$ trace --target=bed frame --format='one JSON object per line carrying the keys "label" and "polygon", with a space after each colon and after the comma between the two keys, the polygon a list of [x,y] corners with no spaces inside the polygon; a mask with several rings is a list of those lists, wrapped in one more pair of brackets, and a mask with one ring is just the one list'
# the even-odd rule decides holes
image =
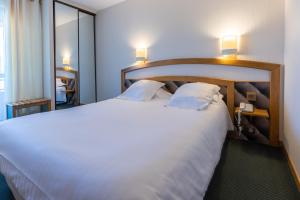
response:
{"label": "bed frame", "polygon": [[[121,84],[122,92],[126,90],[131,84],[140,79],[127,79],[126,75],[131,72],[148,68],[152,68],[165,66],[182,65],[190,64],[191,65],[218,65],[234,67],[251,68],[268,71],[270,72],[270,82],[267,82],[269,86],[267,90],[269,103],[268,108],[270,116],[269,144],[273,146],[279,146],[279,114],[280,92],[280,88],[281,84],[280,80],[281,66],[280,64],[243,60],[232,60],[212,58],[184,58],[182,59],[178,59],[162,60],[133,66],[126,68],[121,71]],[[224,99],[226,103],[232,119],[234,118],[235,108],[237,104],[237,98],[235,85],[242,82],[241,81],[212,78],[207,77],[183,76],[158,76],[154,77],[140,78],[144,79],[160,81],[166,83],[166,89],[172,93],[182,84],[190,82],[204,82],[219,85],[222,89],[222,93],[225,97]],[[252,83],[249,81],[243,81],[243,83]]]}

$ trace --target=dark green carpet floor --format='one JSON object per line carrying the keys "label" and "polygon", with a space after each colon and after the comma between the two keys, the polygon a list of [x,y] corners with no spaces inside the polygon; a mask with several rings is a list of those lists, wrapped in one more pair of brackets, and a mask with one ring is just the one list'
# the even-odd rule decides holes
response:
{"label": "dark green carpet floor", "polygon": [[277,148],[251,143],[234,140],[227,140],[224,146],[221,159],[210,184],[204,200],[300,200],[300,194],[297,189],[295,182],[289,169],[288,162],[281,148]]}
{"label": "dark green carpet floor", "polygon": [[5,179],[0,173],[0,200],[12,200],[14,199],[12,194],[9,189],[5,181]]}
{"label": "dark green carpet floor", "polygon": [[[298,192],[292,176],[289,169],[287,161],[284,154],[281,149],[255,144],[232,140],[229,140],[225,142],[222,154],[222,157],[213,177],[205,197],[205,200],[300,200],[300,193]],[[13,199],[12,195],[5,182],[5,179],[0,174],[0,200],[9,200]]]}

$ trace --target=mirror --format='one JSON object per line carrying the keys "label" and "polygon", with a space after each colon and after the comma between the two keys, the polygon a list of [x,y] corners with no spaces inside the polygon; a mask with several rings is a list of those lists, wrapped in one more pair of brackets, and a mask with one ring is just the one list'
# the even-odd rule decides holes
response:
{"label": "mirror", "polygon": [[96,73],[95,66],[95,58],[94,51],[95,47],[94,38],[94,17],[83,12],[79,12],[79,53],[80,61],[79,59],[80,67],[80,72],[79,76],[80,82],[80,104],[87,104],[95,102],[96,96],[96,86],[95,77]]}
{"label": "mirror", "polygon": [[63,109],[96,102],[96,90],[95,49],[94,26],[94,16],[84,12],[80,9],[59,2],[55,2],[54,10],[55,14],[55,73],[56,79],[55,83],[56,105],[56,109]]}

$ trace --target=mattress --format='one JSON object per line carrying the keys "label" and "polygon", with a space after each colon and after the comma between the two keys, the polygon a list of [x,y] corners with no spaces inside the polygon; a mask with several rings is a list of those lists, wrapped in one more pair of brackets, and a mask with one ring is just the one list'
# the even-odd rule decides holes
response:
{"label": "mattress", "polygon": [[0,171],[5,177],[16,199],[53,199],[57,200],[70,199],[132,200],[139,199],[151,200],[156,199],[202,199],[205,193],[216,166],[219,160],[222,147],[228,129],[233,127],[226,106],[223,102],[210,105],[206,110],[200,111],[188,110],[166,107],[166,100],[154,100],[150,102],[135,102],[116,99],[112,99],[103,102],[91,104],[70,109],[32,115],[18,118],[0,123]]}

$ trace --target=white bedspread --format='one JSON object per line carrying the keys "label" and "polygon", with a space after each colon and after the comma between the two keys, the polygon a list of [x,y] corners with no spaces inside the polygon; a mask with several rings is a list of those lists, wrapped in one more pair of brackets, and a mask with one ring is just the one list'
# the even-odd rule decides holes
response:
{"label": "white bedspread", "polygon": [[231,125],[227,109],[224,103],[210,105],[207,110],[201,111],[186,110],[164,107],[167,101],[159,100],[148,102],[132,102],[123,100],[114,99],[71,109],[39,114],[18,118],[0,123],[0,169],[6,178],[15,196],[19,199],[37,199],[74,200],[79,199],[98,200],[117,200],[190,199],[201,199],[204,195],[218,161],[227,130]]}
{"label": "white bedspread", "polygon": [[57,86],[56,89],[56,102],[63,103],[67,102],[66,91],[66,87],[64,86]]}

